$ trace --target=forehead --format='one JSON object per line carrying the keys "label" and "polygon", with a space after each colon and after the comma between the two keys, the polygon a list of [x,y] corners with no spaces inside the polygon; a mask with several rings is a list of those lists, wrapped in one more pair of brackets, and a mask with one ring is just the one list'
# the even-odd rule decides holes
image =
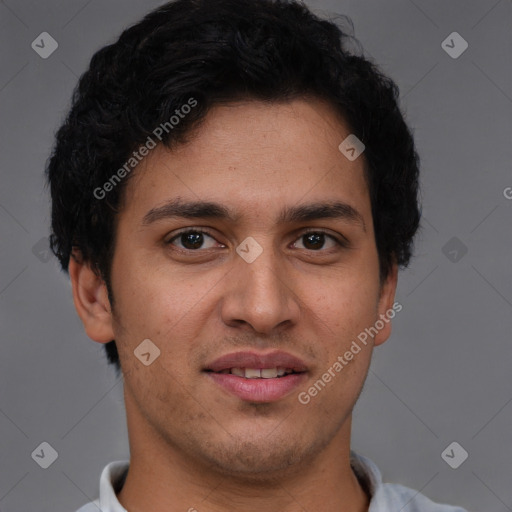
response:
{"label": "forehead", "polygon": [[[298,204],[328,202],[342,202],[358,210],[368,210],[369,202],[363,155],[351,162],[339,151],[339,145],[351,133],[349,128],[333,111],[333,107],[322,101],[310,99],[271,104],[255,101],[213,107],[197,130],[190,134],[188,142],[171,150],[159,144],[135,169],[126,189],[126,214],[141,222],[149,211],[177,197],[188,202],[208,201],[227,206],[230,218],[242,221],[249,215],[260,217],[272,217],[275,221],[282,220],[286,207]],[[361,211],[363,216],[369,212]]]}

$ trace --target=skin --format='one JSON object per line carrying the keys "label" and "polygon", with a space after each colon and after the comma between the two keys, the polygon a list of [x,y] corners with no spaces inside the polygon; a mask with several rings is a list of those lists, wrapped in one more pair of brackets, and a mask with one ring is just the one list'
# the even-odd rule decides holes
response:
{"label": "skin", "polygon": [[[254,101],[215,107],[187,143],[170,151],[160,145],[149,153],[128,182],[124,206],[120,214],[112,270],[112,289],[115,303],[112,311],[105,285],[76,252],[69,262],[74,302],[89,338],[102,344],[115,338],[122,366],[131,458],[129,474],[118,499],[131,512],[207,511],[288,512],[306,510],[367,512],[369,501],[349,465],[351,413],[366,378],[373,348],[390,337],[390,322],[305,406],[296,397],[319,379],[365,328],[371,326],[393,305],[397,279],[396,265],[381,284],[368,189],[364,176],[364,154],[351,163],[337,148],[351,130],[334,114],[331,106],[312,98],[270,105]],[[275,403],[253,404],[226,393],[201,370],[220,355],[244,349],[265,352],[279,348],[303,359],[309,367],[305,385]],[[143,227],[142,219],[148,211],[178,197],[184,200],[208,200],[224,204],[240,217],[236,220],[165,218]],[[360,212],[365,226],[349,219],[321,219],[282,225],[275,221],[282,206],[341,200]],[[147,337],[161,350],[160,356],[147,367],[132,352]],[[234,249],[250,235],[264,250],[252,263],[247,263]],[[210,232],[196,248],[182,236],[169,243],[179,229],[202,227]],[[315,244],[303,236],[311,227],[348,240],[349,247],[340,247],[327,235]]]}

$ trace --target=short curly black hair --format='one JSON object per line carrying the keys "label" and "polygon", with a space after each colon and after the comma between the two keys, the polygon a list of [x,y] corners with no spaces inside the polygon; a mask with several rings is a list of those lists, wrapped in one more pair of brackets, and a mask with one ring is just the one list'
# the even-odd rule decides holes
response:
{"label": "short curly black hair", "polygon": [[[419,161],[412,135],[398,106],[399,88],[369,60],[346,47],[355,39],[333,21],[321,19],[300,2],[289,0],[175,0],[152,11],[139,22],[123,31],[117,41],[96,52],[74,91],[70,111],[56,135],[55,145],[46,166],[46,174],[51,193],[52,205],[50,245],[64,272],[68,272],[69,259],[74,247],[105,281],[113,307],[110,276],[118,215],[122,208],[123,194],[131,173],[99,200],[97,192],[148,138],[159,125],[168,127],[162,131],[161,142],[170,148],[187,141],[187,135],[202,122],[213,105],[247,99],[268,102],[285,102],[301,97],[312,97],[327,100],[365,146],[364,154],[380,268],[381,279],[387,276],[393,263],[406,268],[412,255],[413,238],[419,226],[420,214],[418,201]],[[169,119],[192,98],[198,103],[170,130]],[[117,347],[113,340],[105,345],[108,361],[121,371]]]}

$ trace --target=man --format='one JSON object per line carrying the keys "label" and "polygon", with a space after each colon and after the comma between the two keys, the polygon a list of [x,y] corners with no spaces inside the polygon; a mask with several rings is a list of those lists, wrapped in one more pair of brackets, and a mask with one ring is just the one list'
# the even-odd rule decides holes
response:
{"label": "man", "polygon": [[366,378],[373,348],[389,338],[393,315],[402,308],[395,300],[398,267],[408,265],[418,224],[418,159],[411,135],[397,105],[397,86],[367,61],[344,50],[345,37],[337,26],[314,16],[302,4],[265,0],[179,0],[160,7],[95,54],[74,95],[72,108],[60,131],[47,171],[52,195],[52,248],[71,279],[75,306],[89,338],[106,346],[107,356],[123,376],[131,460],[108,464],[101,475],[99,499],[82,507],[79,512],[263,511],[382,512],[386,511],[461,512],[460,508],[436,504],[417,492],[399,485],[383,484],[376,464],[350,450],[351,414]]}

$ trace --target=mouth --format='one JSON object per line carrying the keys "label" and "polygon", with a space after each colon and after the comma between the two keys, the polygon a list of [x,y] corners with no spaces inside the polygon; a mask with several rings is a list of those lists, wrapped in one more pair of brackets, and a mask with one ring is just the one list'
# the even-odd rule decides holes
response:
{"label": "mouth", "polygon": [[308,369],[305,363],[297,357],[281,351],[264,354],[252,352],[239,352],[225,355],[212,362],[204,369],[204,373],[225,392],[248,402],[263,403],[275,402],[290,394],[295,388],[303,382],[307,375]]}
{"label": "mouth", "polygon": [[[271,368],[245,368],[236,367],[232,368],[227,368],[215,373],[224,374],[230,374],[247,379],[264,379],[281,378],[291,374],[304,373],[300,371],[296,371],[292,368],[277,367]],[[213,372],[213,370],[207,370],[205,371]]]}

